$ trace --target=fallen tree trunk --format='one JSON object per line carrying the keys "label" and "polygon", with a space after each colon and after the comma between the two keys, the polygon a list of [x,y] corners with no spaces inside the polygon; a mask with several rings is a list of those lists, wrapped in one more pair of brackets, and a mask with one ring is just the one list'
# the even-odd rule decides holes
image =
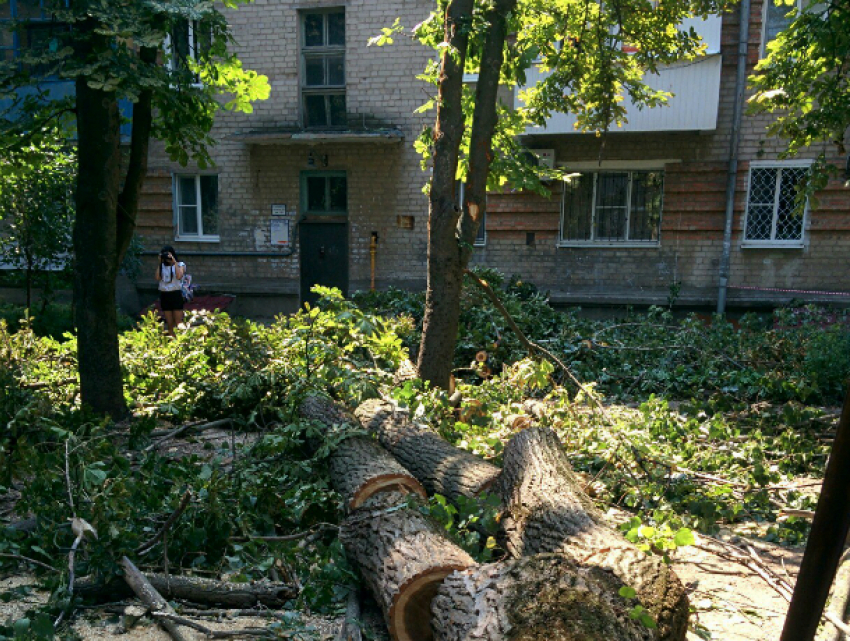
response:
{"label": "fallen tree trunk", "polygon": [[[427,499],[424,488],[395,458],[370,437],[355,435],[347,438],[340,443],[331,455],[330,462],[331,479],[335,489],[342,495],[348,511],[356,509],[376,493],[396,490],[402,493],[413,493]],[[326,397],[314,395],[304,400],[299,408],[300,416],[323,423],[329,429],[338,425],[359,426],[357,419],[340,404]]]}
{"label": "fallen tree trunk", "polygon": [[533,428],[521,432],[511,439],[504,452],[504,466],[497,486],[505,509],[500,523],[502,544],[512,556],[518,557],[544,553],[557,553],[584,566],[594,566],[610,571],[624,584],[634,589],[640,602],[658,623],[659,640],[684,640],[688,619],[688,601],[684,586],[670,568],[658,557],[648,555],[624,539],[622,535],[605,525],[601,515],[576,479],[555,433],[551,429]]}
{"label": "fallen tree trunk", "polygon": [[452,500],[459,496],[474,497],[488,489],[499,475],[499,469],[468,452],[455,447],[427,427],[412,423],[405,413],[400,412],[394,404],[376,399],[364,402],[355,412],[355,416],[366,429],[377,435],[380,444],[392,453],[394,457],[418,479],[429,493],[438,493]]}
{"label": "fallen tree trunk", "polygon": [[430,623],[430,604],[444,578],[454,570],[461,570],[474,565],[474,560],[465,552],[446,537],[443,530],[419,512],[405,506],[405,496],[399,493],[383,493],[369,499],[366,504],[348,517],[341,526],[340,537],[348,557],[359,569],[365,583],[375,597],[383,612],[390,634],[395,641],[429,641],[432,637]]}
{"label": "fallen tree trunk", "polygon": [[[248,583],[231,583],[196,577],[155,574],[145,574],[146,578],[159,593],[167,597],[202,604],[218,605],[237,609],[250,608],[259,604],[271,608],[281,608],[288,601],[296,597],[299,591],[291,585],[264,582]],[[74,586],[74,594],[93,600],[108,600],[112,601],[132,595],[130,588],[121,578],[117,577],[107,582],[94,581],[86,576],[75,581]]]}
{"label": "fallen tree trunk", "polygon": [[618,592],[624,584],[610,573],[597,567],[582,567],[561,555],[544,554],[475,567],[449,575],[439,589],[431,607],[434,638],[438,641],[538,641],[542,639],[556,639],[560,641],[585,641],[589,639],[607,639],[619,641],[650,641],[655,638],[654,632],[628,614],[635,600],[622,597]]}
{"label": "fallen tree trunk", "polygon": [[[170,605],[128,558],[124,556],[121,562],[121,566],[124,572],[124,580],[136,595],[154,615],[161,613],[175,615],[175,611]],[[175,641],[188,641],[187,637],[183,635],[175,623],[167,619],[158,619],[159,622]]]}
{"label": "fallen tree trunk", "polygon": [[354,436],[346,439],[337,447],[331,456],[330,463],[331,480],[335,489],[342,495],[347,509],[352,511],[360,507],[368,499],[379,492],[397,491],[403,494],[412,493],[427,499],[424,488],[406,469],[371,437],[361,436]]}

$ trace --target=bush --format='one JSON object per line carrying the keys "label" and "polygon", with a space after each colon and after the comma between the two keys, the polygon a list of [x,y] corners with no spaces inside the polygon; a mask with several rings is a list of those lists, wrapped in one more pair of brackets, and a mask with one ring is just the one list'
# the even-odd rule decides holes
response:
{"label": "bush", "polygon": [[[51,303],[38,310],[30,310],[29,315],[32,329],[36,336],[60,339],[67,333],[74,333],[74,328],[72,307],[68,305]],[[8,304],[0,304],[0,319],[4,320],[12,333],[18,331],[24,326],[27,315],[26,307],[6,303]],[[127,331],[133,327],[133,321],[128,315],[118,312],[118,331]]]}

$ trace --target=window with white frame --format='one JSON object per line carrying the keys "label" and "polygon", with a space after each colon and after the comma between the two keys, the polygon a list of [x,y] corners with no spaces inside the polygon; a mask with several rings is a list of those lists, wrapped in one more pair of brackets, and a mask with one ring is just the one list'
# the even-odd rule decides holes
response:
{"label": "window with white frame", "polygon": [[565,184],[562,200],[561,233],[561,244],[658,244],[660,237],[660,225],[663,195],[663,170],[649,171],[611,171],[582,173]]}
{"label": "window with white frame", "polygon": [[180,174],[174,176],[175,194],[175,214],[177,225],[177,238],[181,240],[208,240],[215,241],[219,239],[218,192],[218,175],[194,175]]}
{"label": "window with white frame", "polygon": [[810,171],[810,165],[806,163],[789,163],[757,164],[753,163],[750,168],[744,239],[744,244],[755,245],[782,245],[799,246],[803,245],[807,202],[801,199],[799,190]]}
{"label": "window with white frame", "polygon": [[182,71],[189,70],[190,62],[197,62],[200,57],[208,53],[211,47],[212,39],[212,32],[209,24],[196,20],[183,19],[176,21],[166,37],[165,49],[169,57],[169,68],[173,71]]}
{"label": "window with white frame", "polygon": [[302,36],[301,49],[301,83],[302,105],[304,126],[308,128],[333,127],[343,127],[347,125],[345,79],[345,14],[342,8],[320,10],[301,13]]}
{"label": "window with white frame", "polygon": [[[481,220],[476,233],[476,237],[474,241],[474,246],[486,246],[486,225],[487,213],[485,208],[484,214]],[[456,195],[458,202],[458,206],[462,211],[465,201],[465,183],[458,181],[456,184]]]}
{"label": "window with white frame", "polygon": [[762,42],[761,57],[767,56],[767,45],[775,39],[781,31],[786,30],[796,18],[801,9],[801,0],[795,0],[792,7],[783,2],[777,3],[777,0],[764,0]]}

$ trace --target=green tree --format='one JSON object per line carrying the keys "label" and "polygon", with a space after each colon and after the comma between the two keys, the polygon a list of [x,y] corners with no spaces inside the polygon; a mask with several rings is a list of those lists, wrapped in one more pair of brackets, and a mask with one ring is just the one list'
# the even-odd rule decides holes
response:
{"label": "green tree", "polygon": [[819,156],[814,168],[809,191],[824,186],[830,173],[836,173],[838,168],[828,163],[829,149],[841,155],[846,154],[845,144],[850,121],[850,5],[840,0],[808,3],[798,14],[795,2],[780,1],[796,16],[789,27],[778,34],[777,38],[768,44],[766,58],[760,61],[750,81],[756,92],[750,101],[751,112],[771,112],[777,116],[768,127],[768,134],[779,137],[787,143],[786,154],[793,155],[805,147],[819,146]]}
{"label": "green tree", "polygon": [[[486,209],[486,192],[509,183],[513,187],[547,192],[541,179],[566,178],[557,172],[540,170],[528,163],[516,137],[530,125],[544,125],[548,115],[557,112],[577,114],[580,129],[600,134],[626,121],[626,96],[640,108],[662,105],[670,94],[649,88],[643,81],[645,72],[655,72],[660,65],[697,56],[703,47],[695,31],[676,29],[684,18],[722,11],[726,0],[613,0],[438,0],[436,11],[414,29],[414,36],[440,53],[440,60],[433,61],[423,75],[437,87],[437,94],[423,109],[436,108],[436,125],[418,138],[417,145],[434,170],[427,189],[429,200],[428,275],[424,324],[418,360],[419,375],[439,386],[448,386],[458,327],[462,279],[472,253],[473,242]],[[522,87],[531,65],[538,65],[550,74],[536,86],[523,89],[524,106],[516,111],[498,101],[499,86]],[[402,28],[397,22],[373,40],[377,44],[388,44]],[[466,181],[462,207],[458,202],[456,180]],[[463,74],[478,74],[474,86],[463,82]]]}
{"label": "green tree", "polygon": [[[46,125],[74,116],[69,133],[77,138],[78,176],[76,188],[76,219],[73,236],[75,259],[74,295],[82,401],[96,411],[117,417],[126,413],[119,357],[115,297],[115,276],[133,235],[141,189],[147,169],[148,148],[151,137],[161,139],[172,158],[184,164],[194,158],[202,168],[211,164],[209,132],[216,112],[221,109],[251,112],[251,102],[269,96],[268,79],[244,68],[228,47],[233,44],[221,7],[233,9],[247,0],[70,0],[43,0],[41,5],[52,27],[43,38],[29,39],[34,46],[0,67],[0,87],[8,105],[0,125],[1,143],[6,152],[39,139]],[[118,99],[132,101],[132,133],[128,151],[122,156]],[[50,90],[45,78],[68,80],[74,83],[72,95],[64,97]],[[23,35],[31,23],[14,21],[10,27]],[[39,0],[15,0],[19,4],[39,5]]]}
{"label": "green tree", "polygon": [[43,305],[45,308],[58,283],[65,283],[70,272],[71,238],[74,208],[73,188],[76,178],[76,160],[74,150],[69,148],[58,131],[53,131],[38,144],[31,144],[8,154],[0,171],[0,226],[3,232],[0,236],[0,260],[21,271],[25,283],[27,308],[32,308],[32,290],[34,285],[40,286]]}

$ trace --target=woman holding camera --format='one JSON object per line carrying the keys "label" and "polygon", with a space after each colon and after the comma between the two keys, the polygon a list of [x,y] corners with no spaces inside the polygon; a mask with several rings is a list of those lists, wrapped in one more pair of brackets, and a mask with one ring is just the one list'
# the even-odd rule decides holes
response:
{"label": "woman holding camera", "polygon": [[157,269],[155,277],[158,282],[158,287],[160,294],[160,306],[167,325],[167,331],[170,336],[174,336],[174,329],[183,319],[183,307],[184,303],[182,291],[182,279],[185,273],[186,265],[177,259],[175,250],[170,246],[164,246],[160,253],[160,263]]}

